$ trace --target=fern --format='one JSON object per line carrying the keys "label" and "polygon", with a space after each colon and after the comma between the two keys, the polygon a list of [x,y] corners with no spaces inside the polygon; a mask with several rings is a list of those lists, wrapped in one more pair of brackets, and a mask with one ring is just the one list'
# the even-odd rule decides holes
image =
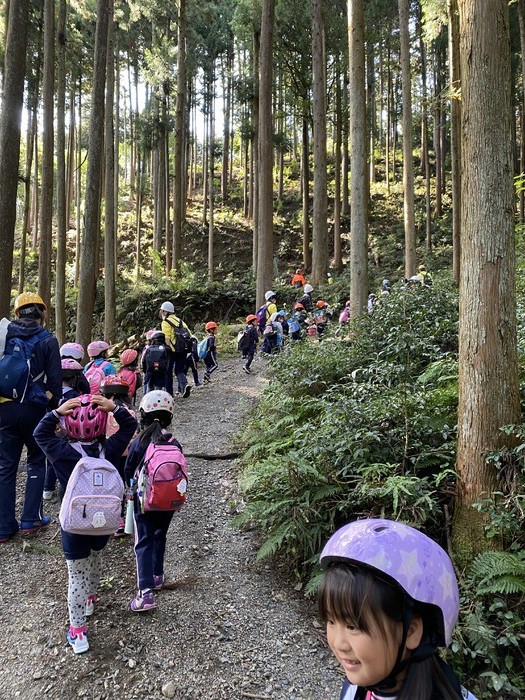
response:
{"label": "fern", "polygon": [[507,551],[487,551],[478,555],[472,564],[471,571],[471,576],[477,584],[477,594],[508,594],[525,593],[525,552],[512,553]]}

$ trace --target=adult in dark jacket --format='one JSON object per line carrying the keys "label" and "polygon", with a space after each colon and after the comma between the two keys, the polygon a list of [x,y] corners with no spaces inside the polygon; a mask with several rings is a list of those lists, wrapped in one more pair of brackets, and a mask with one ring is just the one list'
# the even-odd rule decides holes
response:
{"label": "adult in dark jacket", "polygon": [[[21,401],[5,390],[0,398],[0,543],[8,541],[20,528],[21,534],[32,534],[48,524],[51,518],[42,514],[42,498],[46,466],[44,454],[34,440],[33,431],[48,409],[57,406],[62,394],[62,373],[58,341],[45,327],[46,305],[38,295],[25,292],[16,298],[14,308],[15,320],[8,324],[5,345],[7,354],[18,343],[26,347],[32,346],[29,367],[29,380]],[[27,476],[24,503],[20,523],[15,516],[15,500],[17,471],[24,445],[27,449]],[[0,387],[5,383],[0,371]]]}

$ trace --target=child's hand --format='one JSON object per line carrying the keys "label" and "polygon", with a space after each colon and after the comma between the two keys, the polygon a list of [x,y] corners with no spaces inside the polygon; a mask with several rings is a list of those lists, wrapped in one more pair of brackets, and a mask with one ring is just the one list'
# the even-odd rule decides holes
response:
{"label": "child's hand", "polygon": [[114,411],[116,408],[116,404],[112,400],[107,398],[100,395],[92,395],[91,398],[91,403],[99,407],[103,411],[107,413]]}
{"label": "child's hand", "polygon": [[76,407],[81,406],[80,398],[78,397],[69,399],[62,404],[56,409],[56,413],[62,416],[70,415]]}

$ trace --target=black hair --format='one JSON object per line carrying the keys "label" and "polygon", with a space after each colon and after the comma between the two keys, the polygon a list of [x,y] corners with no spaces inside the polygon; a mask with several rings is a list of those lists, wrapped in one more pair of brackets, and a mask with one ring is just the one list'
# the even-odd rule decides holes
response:
{"label": "black hair", "polygon": [[80,370],[65,369],[67,370],[62,370],[62,381],[66,383],[68,387],[79,393],[79,395],[83,393],[82,390],[82,384],[83,372]]}
{"label": "black hair", "polygon": [[141,432],[139,436],[139,447],[147,447],[152,442],[158,443],[164,439],[165,434],[162,430],[169,427],[172,419],[172,413],[166,410],[158,410],[145,413],[142,408],[140,411],[140,428]]}
{"label": "black hair", "polygon": [[352,625],[366,634],[371,634],[376,628],[386,641],[394,632],[396,624],[402,623],[408,606],[412,618],[422,618],[423,635],[420,647],[412,653],[407,664],[401,663],[407,670],[402,687],[396,695],[397,700],[458,700],[461,696],[460,686],[452,671],[444,666],[437,655],[437,649],[440,631],[434,607],[413,601],[402,589],[368,571],[340,562],[329,565],[318,592],[319,613],[324,622],[335,619]]}
{"label": "black hair", "polygon": [[43,320],[45,314],[44,309],[37,305],[28,305],[18,309],[18,318],[26,318],[32,320]]}

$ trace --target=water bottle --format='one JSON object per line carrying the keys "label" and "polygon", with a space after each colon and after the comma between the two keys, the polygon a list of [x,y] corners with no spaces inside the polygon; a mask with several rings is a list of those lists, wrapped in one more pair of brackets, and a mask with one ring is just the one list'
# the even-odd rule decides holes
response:
{"label": "water bottle", "polygon": [[125,524],[124,532],[129,535],[132,535],[134,532],[134,488],[133,490],[134,481],[132,478],[130,481],[130,486],[127,497],[127,502]]}

